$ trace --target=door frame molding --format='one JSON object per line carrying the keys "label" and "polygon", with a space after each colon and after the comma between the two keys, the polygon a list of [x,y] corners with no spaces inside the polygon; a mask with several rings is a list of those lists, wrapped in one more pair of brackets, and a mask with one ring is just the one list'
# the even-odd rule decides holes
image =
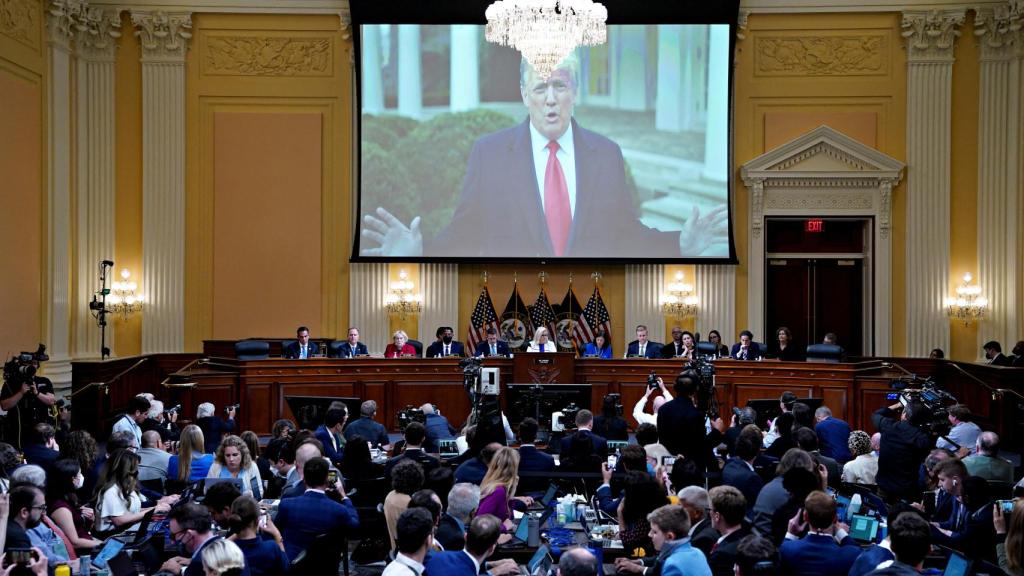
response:
{"label": "door frame molding", "polygon": [[871,321],[865,325],[864,355],[885,356],[891,354],[891,198],[893,189],[900,181],[905,164],[827,126],[822,125],[745,163],[741,168],[741,177],[750,195],[748,219],[750,223],[748,274],[748,328],[756,335],[765,335],[765,276],[766,262],[764,220],[766,216],[814,217],[845,216],[869,217],[872,232],[865,237],[866,266],[870,268],[873,277],[869,308],[873,312]]}

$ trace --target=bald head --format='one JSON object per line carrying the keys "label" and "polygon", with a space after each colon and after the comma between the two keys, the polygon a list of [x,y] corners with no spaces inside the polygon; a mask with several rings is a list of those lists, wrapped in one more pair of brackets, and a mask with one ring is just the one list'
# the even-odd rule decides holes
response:
{"label": "bald head", "polygon": [[987,431],[979,435],[977,442],[977,445],[979,453],[990,456],[997,456],[999,451],[999,437],[995,432]]}
{"label": "bald head", "polygon": [[306,462],[307,462],[315,458],[321,458],[322,456],[319,448],[314,443],[305,443],[297,448],[295,456],[295,465],[300,476],[302,475]]}
{"label": "bald head", "polygon": [[433,405],[429,403],[426,403],[420,407],[420,410],[426,415],[434,414],[435,413]]}
{"label": "bald head", "polygon": [[161,438],[158,432],[154,430],[150,430],[142,433],[142,448],[161,448]]}
{"label": "bald head", "polygon": [[597,573],[597,561],[595,556],[585,548],[579,547],[569,550],[561,555],[558,567],[558,574],[561,576],[595,576]]}

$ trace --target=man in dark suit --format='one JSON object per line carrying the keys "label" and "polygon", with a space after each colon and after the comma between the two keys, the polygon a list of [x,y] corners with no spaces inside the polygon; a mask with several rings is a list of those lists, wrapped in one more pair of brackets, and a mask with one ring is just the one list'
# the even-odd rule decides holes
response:
{"label": "man in dark suit", "polygon": [[320,441],[324,448],[324,456],[337,466],[340,465],[344,451],[342,431],[347,418],[347,408],[342,404],[340,408],[333,408],[328,410],[323,424],[317,428],[314,434],[316,439]]}
{"label": "man in dark suit", "polygon": [[1024,340],[1017,342],[1011,351],[1012,355],[1012,361],[1011,365],[1014,367],[1024,367]]}
{"label": "man in dark suit", "polygon": [[677,495],[681,505],[686,511],[691,521],[691,527],[689,531],[691,545],[704,553],[705,557],[709,557],[713,546],[721,536],[714,527],[707,512],[710,507],[710,500],[707,490],[700,486],[692,485],[682,489]]}
{"label": "man in dark suit", "polygon": [[751,424],[743,428],[735,443],[734,456],[727,461],[722,472],[722,484],[737,488],[743,495],[748,508],[752,509],[763,486],[763,481],[754,468],[753,464],[759,454],[761,442],[761,432],[755,425]]}
{"label": "man in dark suit", "polygon": [[509,356],[510,350],[507,343],[498,339],[497,331],[492,328],[488,328],[486,332],[486,340],[477,345],[475,351],[475,356]]}
{"label": "man in dark suit", "polygon": [[454,340],[454,332],[452,327],[443,327],[437,327],[436,334],[437,340],[429,346],[425,352],[424,356],[428,358],[453,356],[464,357],[464,348],[462,343]]}
{"label": "man in dark suit", "polygon": [[[539,423],[535,419],[527,417],[520,423],[519,432],[520,444],[519,451],[520,459],[519,472],[550,472],[554,470],[555,464],[553,456],[537,449],[534,444],[539,428]],[[521,478],[519,490],[524,493],[531,493],[542,492],[550,482],[546,480],[535,478]]]}
{"label": "man in dark suit", "polygon": [[485,565],[488,558],[494,553],[501,531],[501,523],[495,516],[486,514],[473,519],[467,532],[465,548],[461,551],[446,551],[435,554],[427,562],[425,575],[430,576],[476,576],[485,573],[495,576],[504,576],[519,572],[515,560],[507,559]]}
{"label": "man in dark suit", "polygon": [[423,424],[416,422],[410,422],[404,432],[405,445],[402,453],[391,458],[387,461],[386,468],[387,477],[391,477],[391,472],[398,463],[404,460],[413,460],[421,465],[425,474],[440,466],[440,461],[423,450],[422,446],[426,437],[426,430]]}
{"label": "man in dark suit", "polygon": [[712,548],[709,558],[709,563],[713,576],[732,576],[737,555],[737,549],[740,541],[752,531],[744,522],[744,518],[747,508],[747,502],[743,494],[736,488],[732,486],[716,486],[709,491],[710,505],[709,514],[712,526],[721,535]]}
{"label": "man in dark suit", "polygon": [[711,449],[721,441],[725,423],[717,415],[713,421],[710,434],[706,433],[705,424],[705,415],[696,408],[694,398],[697,391],[700,375],[691,369],[677,375],[674,387],[676,396],[673,400],[664,404],[658,412],[657,425],[660,443],[673,455],[682,455],[696,464],[699,472],[703,474],[711,457]]}
{"label": "man in dark suit", "polygon": [[432,454],[439,452],[439,441],[454,439],[457,431],[433,404],[427,403],[420,407],[425,416],[425,426],[426,439],[423,445],[425,451]]}
{"label": "man in dark suit", "polygon": [[338,348],[338,353],[341,358],[350,358],[363,355],[368,355],[368,350],[365,344],[359,342],[359,330],[355,327],[349,327],[347,339]]}
{"label": "man in dark suit", "polygon": [[[308,489],[303,495],[281,501],[275,522],[281,533],[289,559],[294,559],[319,535],[326,533],[352,532],[360,527],[358,515],[350,500],[345,494],[343,485],[339,478],[333,487],[328,487],[328,462],[321,458],[314,458],[304,465],[304,481]],[[342,502],[338,503],[324,493],[330,488],[336,490]]]}
{"label": "man in dark suit", "polygon": [[593,414],[588,410],[583,409],[578,412],[575,421],[577,429],[573,434],[562,438],[560,445],[560,454],[569,454],[573,438],[580,436],[590,439],[593,447],[593,453],[603,459],[607,457],[607,439],[597,435],[592,432],[593,422]]}
{"label": "man in dark suit", "polygon": [[822,454],[834,459],[839,463],[843,464],[852,458],[848,445],[851,431],[849,424],[838,418],[833,417],[830,409],[826,406],[820,406],[815,411],[816,424],[814,429],[819,439],[819,448]]}
{"label": "man in dark suit", "polygon": [[828,486],[834,489],[838,489],[840,485],[841,481],[842,466],[834,459],[820,453],[818,443],[818,438],[814,431],[806,427],[799,427],[792,433],[798,447],[812,455],[826,468],[828,475]]}
{"label": "man in dark suit", "polygon": [[997,341],[989,341],[983,345],[985,356],[989,361],[988,363],[995,366],[1012,366],[1014,360],[1002,354],[1001,349],[1001,344]]}
{"label": "man in dark suit", "polygon": [[[213,521],[209,510],[203,505],[192,503],[187,503],[172,510],[169,514],[169,530],[172,541],[181,545],[190,557],[177,556],[168,560],[162,565],[161,570],[184,576],[205,576],[202,558],[202,551],[211,543],[222,538],[213,531]],[[250,567],[246,566],[242,572],[243,576],[248,576]]]}
{"label": "man in dark suit", "polygon": [[648,340],[648,328],[644,325],[638,325],[635,331],[637,340],[628,345],[625,357],[659,358],[661,346]]}
{"label": "man in dark suit", "polygon": [[46,509],[46,502],[42,491],[32,485],[21,485],[10,491],[9,512],[4,550],[6,551],[12,548],[31,548],[32,544],[26,530],[34,528],[40,524]]}
{"label": "man in dark suit", "polygon": [[480,499],[480,487],[470,483],[456,483],[449,492],[447,500],[448,504],[447,509],[441,516],[435,535],[438,542],[447,550],[462,550],[465,545],[467,529],[478,507]]}
{"label": "man in dark suit", "polygon": [[743,330],[740,334],[740,342],[733,345],[730,355],[733,359],[746,360],[755,360],[762,357],[763,353],[758,343],[753,342],[753,334],[747,330]]}
{"label": "man in dark suit", "polygon": [[297,340],[290,343],[283,351],[283,357],[290,359],[305,359],[313,357],[317,355],[319,351],[318,345],[314,342],[310,341],[308,328],[304,326],[300,326],[296,332],[296,336]]}
{"label": "man in dark suit", "polygon": [[521,95],[530,117],[525,122],[481,137],[472,146],[462,190],[452,222],[432,240],[424,241],[417,216],[407,226],[382,208],[364,216],[361,237],[368,248],[360,247],[361,256],[568,257],[623,258],[642,252],[667,256],[701,256],[715,245],[715,255],[727,255],[720,242],[727,237],[727,207],[716,208],[702,218],[696,207],[681,232],[663,232],[647,227],[638,218],[626,186],[625,167],[620,147],[607,138],[583,128],[572,117],[579,84],[578,61],[570,56],[545,80],[523,61],[520,77]]}
{"label": "man in dark suit", "polygon": [[804,502],[804,509],[798,522],[790,521],[789,532],[797,537],[806,528],[810,529],[803,538],[796,540],[787,538],[780,547],[781,563],[781,573],[794,576],[846,576],[850,568],[861,552],[860,548],[852,538],[841,533],[837,534],[836,517],[836,502],[824,492],[814,491],[807,496]]}
{"label": "man in dark suit", "polygon": [[905,407],[899,402],[875,411],[872,416],[872,422],[881,434],[876,481],[882,496],[891,503],[901,498],[911,502],[916,501],[920,498],[920,490],[917,484],[918,469],[929,453],[931,438],[921,427],[929,420],[930,414],[919,400],[910,400]]}
{"label": "man in dark suit", "polygon": [[377,408],[377,403],[373,400],[365,400],[360,407],[360,417],[349,424],[344,430],[344,436],[346,441],[350,441],[355,436],[359,436],[381,448],[387,450],[391,448],[388,434],[386,428],[381,424],[374,420]]}
{"label": "man in dark suit", "polygon": [[23,452],[25,459],[28,464],[34,464],[40,466],[49,473],[52,466],[59,456],[55,439],[55,430],[53,426],[49,424],[41,422],[34,425],[32,431],[31,443],[24,443]]}

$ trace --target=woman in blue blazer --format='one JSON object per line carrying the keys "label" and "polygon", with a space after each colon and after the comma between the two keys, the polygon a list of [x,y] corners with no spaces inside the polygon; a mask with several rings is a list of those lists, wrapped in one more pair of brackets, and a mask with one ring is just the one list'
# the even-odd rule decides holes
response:
{"label": "woman in blue blazer", "polygon": [[598,332],[593,342],[587,343],[584,350],[583,357],[598,357],[604,359],[608,359],[612,358],[612,348],[609,337],[603,332]]}

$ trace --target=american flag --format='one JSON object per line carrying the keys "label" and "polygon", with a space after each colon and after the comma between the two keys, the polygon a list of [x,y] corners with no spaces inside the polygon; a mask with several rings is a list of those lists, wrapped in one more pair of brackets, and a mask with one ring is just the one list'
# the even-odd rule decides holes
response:
{"label": "american flag", "polygon": [[490,295],[486,285],[480,295],[471,317],[468,332],[468,352],[470,355],[474,354],[478,343],[486,340],[486,334],[488,329],[492,327],[495,331],[499,330],[498,318]]}
{"label": "american flag", "polygon": [[536,301],[533,306],[529,308],[531,322],[535,330],[542,326],[548,329],[550,338],[554,336],[554,326],[556,322],[556,316],[543,287],[542,287]]}
{"label": "american flag", "polygon": [[574,333],[574,337],[582,344],[593,342],[597,331],[603,331],[610,336],[611,332],[610,316],[601,296],[599,288],[595,287],[594,291],[583,311],[577,324]]}

